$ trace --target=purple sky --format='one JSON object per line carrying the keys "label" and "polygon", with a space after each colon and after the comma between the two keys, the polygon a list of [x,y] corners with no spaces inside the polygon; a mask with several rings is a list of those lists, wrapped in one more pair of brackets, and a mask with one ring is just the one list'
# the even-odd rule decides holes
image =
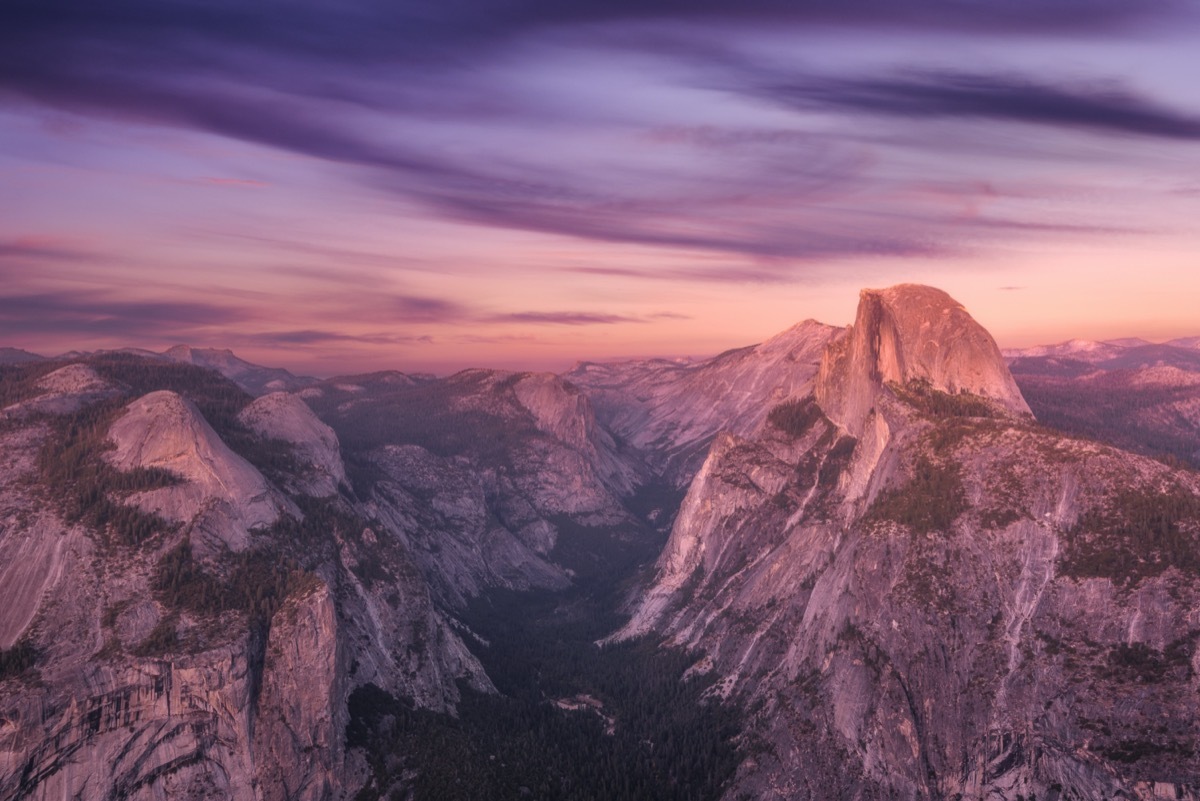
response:
{"label": "purple sky", "polygon": [[115,0],[95,4],[17,0],[0,12],[0,343],[44,352],[128,345],[159,349],[175,343],[229,347],[254,360],[320,374],[382,368],[445,371],[471,365],[562,369],[577,358],[704,354],[760,340],[804,318],[849,323],[859,288],[916,280],[943,286],[1008,345],[1134,335],[1158,338],[1200,333],[1200,236],[1200,14],[1191,3],[1094,0],[799,2],[549,2],[545,0],[254,3]]}

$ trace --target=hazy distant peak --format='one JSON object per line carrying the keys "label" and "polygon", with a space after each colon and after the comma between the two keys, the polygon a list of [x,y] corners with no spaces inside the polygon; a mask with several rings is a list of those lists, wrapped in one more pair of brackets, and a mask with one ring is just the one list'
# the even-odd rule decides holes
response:
{"label": "hazy distant peak", "polygon": [[1085,361],[1096,361],[1114,357],[1125,349],[1146,343],[1142,340],[1130,339],[1108,341],[1104,342],[1079,338],[1075,338],[1063,342],[1020,349],[1004,349],[1003,354],[1006,359],[1054,357],[1068,357]]}
{"label": "hazy distant peak", "polygon": [[826,414],[855,437],[860,433],[880,389],[889,382],[927,381],[935,389],[952,394],[966,392],[988,398],[1011,413],[1026,415],[1030,412],[992,336],[970,316],[963,306],[940,289],[914,284],[904,284],[884,289],[863,289],[856,316],[848,336],[831,342],[824,354],[816,387],[817,398]]}
{"label": "hazy distant peak", "polygon": [[[1191,336],[1171,340],[1165,343],[1167,345],[1187,349],[1200,350],[1200,336]],[[1150,344],[1142,340],[1138,340],[1142,344]]]}
{"label": "hazy distant peak", "polygon": [[17,348],[7,347],[0,347],[0,364],[13,364],[44,360],[44,357],[34,353]]}
{"label": "hazy distant peak", "polygon": [[213,363],[223,363],[240,366],[258,367],[237,357],[231,349],[197,348],[184,344],[179,344],[167,349],[161,355],[176,361],[182,361],[209,367]]}
{"label": "hazy distant peak", "polygon": [[295,391],[318,383],[315,378],[297,376],[282,368],[270,368],[252,363],[240,358],[231,349],[199,348],[180,343],[164,351],[160,357],[214,370],[237,384],[248,393],[258,396],[277,391]]}

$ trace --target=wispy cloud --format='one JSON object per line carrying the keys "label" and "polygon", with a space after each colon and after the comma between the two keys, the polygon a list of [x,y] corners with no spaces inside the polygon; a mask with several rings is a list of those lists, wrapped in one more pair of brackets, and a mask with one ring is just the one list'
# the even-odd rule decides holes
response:
{"label": "wispy cloud", "polygon": [[573,326],[596,325],[610,325],[624,323],[643,323],[647,321],[641,318],[622,315],[588,312],[518,312],[499,315],[489,318],[489,322],[504,323],[523,323],[539,325],[560,325]]}
{"label": "wispy cloud", "polygon": [[95,336],[123,336],[156,337],[207,326],[228,326],[248,321],[253,316],[245,311],[225,304],[163,300],[132,301],[114,298],[102,292],[61,292],[0,296],[0,336],[9,337],[44,333]]}
{"label": "wispy cloud", "polygon": [[0,239],[0,264],[27,261],[92,261],[102,258],[95,252],[80,246],[78,242],[68,237],[60,237],[28,235],[6,240]]}
{"label": "wispy cloud", "polygon": [[1200,116],[1171,109],[1115,82],[1054,84],[1017,75],[935,71],[913,71],[897,77],[848,78],[823,75],[802,76],[789,80],[764,80],[751,90],[788,107],[805,109],[826,108],[923,119],[950,117],[1004,121],[1088,129],[1097,132],[1191,140],[1200,139]]}
{"label": "wispy cloud", "polygon": [[382,333],[354,334],[327,330],[305,329],[285,331],[264,331],[251,334],[237,333],[230,335],[229,340],[235,344],[239,343],[259,347],[267,346],[273,347],[298,345],[303,346],[316,346],[332,344],[358,344],[388,346],[432,343],[435,339],[429,335],[408,335],[392,333]]}

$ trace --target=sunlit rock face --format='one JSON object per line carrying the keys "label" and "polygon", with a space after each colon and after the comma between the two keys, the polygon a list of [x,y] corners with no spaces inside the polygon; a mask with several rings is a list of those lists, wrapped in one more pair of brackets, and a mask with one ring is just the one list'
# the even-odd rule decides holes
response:
{"label": "sunlit rock face", "polygon": [[[1195,473],[1035,426],[989,335],[940,290],[907,286],[864,292],[855,325],[843,330],[806,321],[761,344],[702,361],[580,365],[569,377],[472,369],[442,380],[387,372],[320,382],[302,393],[250,398],[214,373],[172,364],[169,390],[151,391],[157,355],[114,380],[100,361],[46,365],[6,407],[0,437],[0,798],[327,799],[353,798],[370,778],[362,751],[345,748],[349,694],[368,683],[424,709],[453,712],[464,688],[494,693],[460,611],[486,591],[563,589],[578,580],[591,540],[619,549],[647,533],[630,500],[641,490],[687,491],[650,581],[629,598],[630,621],[614,638],[647,635],[695,652],[695,670],[715,673],[714,692],[745,709],[747,751],[726,798],[834,800],[1197,799],[1200,705],[1200,486]],[[93,433],[75,444],[111,476],[86,499],[111,502],[102,520],[72,513],[45,476],[56,460],[71,425]],[[1178,360],[1120,373],[1128,389],[1184,393],[1149,411],[1183,421],[1195,383]],[[160,516],[145,539],[121,540],[115,524],[134,509]]]}
{"label": "sunlit rock face", "polygon": [[125,413],[112,424],[109,435],[116,448],[108,455],[109,462],[121,470],[154,468],[167,471],[181,479],[177,485],[141,493],[133,500],[141,507],[179,523],[194,523],[211,539],[234,550],[246,549],[252,529],[269,526],[278,519],[287,502],[252,465],[225,444],[192,403],[171,391],[158,391],[146,395],[130,404]]}
{"label": "sunlit rock face", "polygon": [[813,397],[772,414],[749,436],[720,435],[693,481],[650,584],[633,599],[631,620],[615,638],[650,634],[697,652],[697,669],[716,672],[718,692],[744,705],[754,750],[741,766],[726,798],[787,799],[935,799],[1196,798],[1200,775],[1195,762],[1200,683],[1195,643],[1200,627],[1200,483],[1191,472],[1035,427],[989,335],[944,293],[919,286],[864,292],[857,319],[847,335],[828,344]]}
{"label": "sunlit rock face", "polygon": [[[352,795],[363,780],[343,749],[348,694],[367,681],[420,707],[449,712],[460,699],[460,686],[493,693],[492,684],[441,608],[397,532],[339,495],[307,501],[297,493],[312,476],[305,453],[323,464],[325,480],[343,476],[332,432],[291,399],[263,399],[242,416],[251,432],[297,446],[283,465],[303,467],[297,474],[271,469],[269,478],[230,446],[194,402],[170,390],[137,396],[108,414],[69,404],[50,416],[20,416],[0,429],[0,698],[0,799],[34,799],[335,799]],[[150,490],[123,491],[119,482],[103,490],[114,504],[159,516],[144,542],[114,540],[104,520],[66,518],[57,501],[62,489],[41,484],[41,462],[61,458],[55,432],[77,409],[86,425],[103,427],[83,468],[105,466],[117,480],[148,470],[164,471],[174,480]],[[49,392],[93,392],[97,381],[91,369],[52,373],[30,387],[35,400]],[[190,567],[172,571],[169,566],[190,543]],[[11,661],[23,650],[34,654],[27,666]],[[239,443],[250,454],[267,440]],[[113,396],[108,384],[92,402]]]}
{"label": "sunlit rock face", "polygon": [[889,382],[927,381],[934,389],[951,394],[969,393],[989,399],[1011,414],[1029,414],[1029,410],[992,336],[943,290],[917,285],[900,285],[886,289],[862,291],[855,321],[847,335],[825,351],[815,389],[816,397],[828,417],[854,437],[860,434],[880,388]]}

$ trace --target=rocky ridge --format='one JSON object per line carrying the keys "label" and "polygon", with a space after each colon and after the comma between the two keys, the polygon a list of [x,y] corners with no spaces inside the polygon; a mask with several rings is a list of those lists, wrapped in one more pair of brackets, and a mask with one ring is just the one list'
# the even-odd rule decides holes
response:
{"label": "rocky ridge", "polygon": [[[994,343],[943,293],[914,287],[865,293],[851,334],[828,345],[814,397],[781,407],[750,437],[721,436],[692,484],[649,588],[635,600],[633,617],[617,638],[656,633],[703,656],[696,669],[716,672],[719,692],[750,709],[753,746],[726,797],[844,799],[1196,797],[1195,732],[1200,602],[1193,580],[1200,557],[1200,487],[1193,476],[1095,443],[1073,440],[1033,426]],[[956,347],[931,347],[932,332],[956,333]]]}
{"label": "rocky ridge", "polygon": [[[0,430],[0,797],[331,799],[401,792],[417,766],[400,761],[386,770],[346,743],[349,697],[365,687],[405,708],[452,713],[468,692],[496,692],[462,611],[495,590],[562,590],[613,553],[644,550],[655,534],[638,516],[669,526],[673,507],[655,493],[688,487],[651,584],[631,600],[632,618],[617,638],[644,636],[692,650],[715,695],[747,709],[743,762],[725,797],[855,799],[1196,798],[1200,489],[1193,474],[1036,426],[991,337],[943,292],[908,286],[866,291],[854,325],[843,330],[807,321],[762,344],[702,361],[580,365],[567,376],[474,369],[443,379],[392,372],[342,377],[254,400],[210,371],[150,354],[104,354],[6,367]],[[1175,356],[1138,373],[1142,387],[1193,388]]]}
{"label": "rocky ridge", "polygon": [[601,422],[633,447],[671,483],[685,488],[701,465],[714,437],[722,431],[744,436],[756,431],[775,404],[810,393],[825,345],[844,332],[809,319],[758,345],[733,350],[702,361],[652,360],[603,364],[586,362],[578,365],[564,376],[585,391]]}
{"label": "rocky ridge", "polygon": [[[340,798],[363,782],[362,767],[343,749],[348,695],[366,682],[427,709],[449,711],[458,702],[460,681],[479,692],[495,691],[397,533],[338,495],[314,499],[294,491],[312,472],[288,476],[285,468],[317,455],[326,480],[346,475],[331,431],[289,399],[250,399],[215,374],[189,367],[163,371],[153,359],[104,355],[77,364],[33,366],[5,387],[19,398],[5,412],[50,397],[89,394],[100,379],[106,393],[80,404],[7,417],[1,427],[0,552],[0,798]],[[283,457],[278,444],[291,434],[312,449]],[[157,382],[176,387],[147,392]],[[69,477],[47,484],[49,474]]]}

